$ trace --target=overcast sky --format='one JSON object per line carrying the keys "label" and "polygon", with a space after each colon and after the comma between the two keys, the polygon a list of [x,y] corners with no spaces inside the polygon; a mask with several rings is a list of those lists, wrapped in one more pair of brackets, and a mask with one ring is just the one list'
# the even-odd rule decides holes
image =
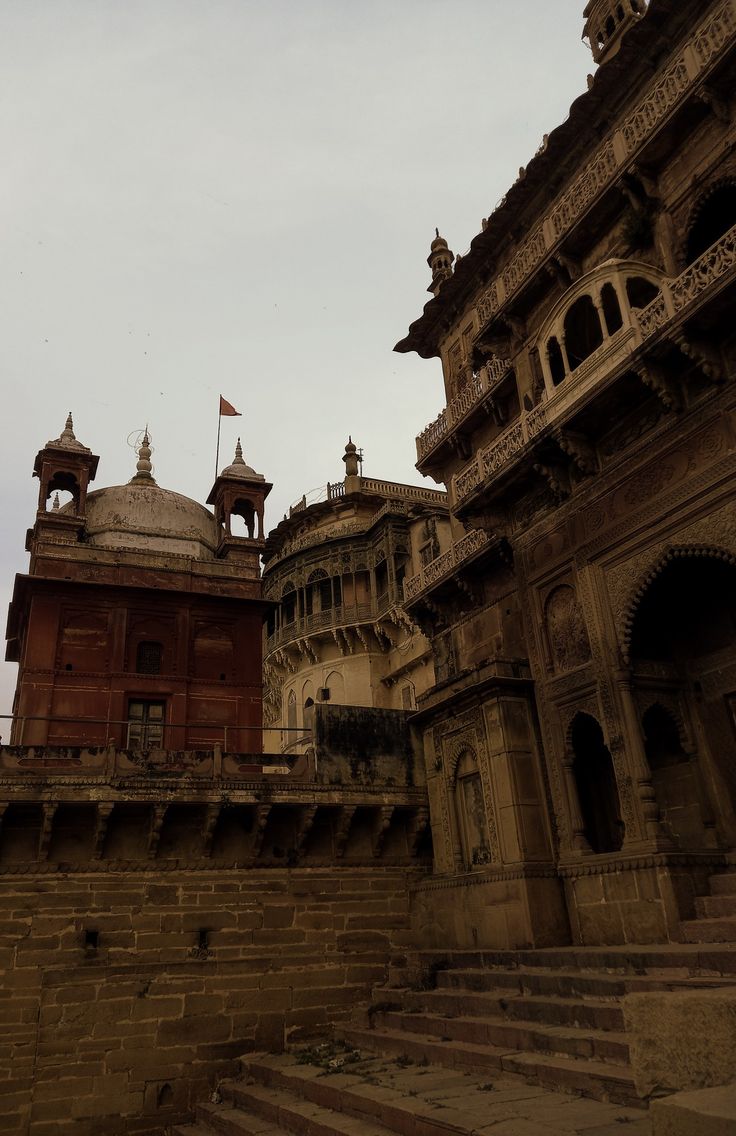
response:
{"label": "overcast sky", "polygon": [[[428,298],[427,255],[436,224],[456,253],[465,251],[482,222],[584,86],[593,61],[582,41],[582,0],[197,0],[0,0],[0,212],[0,364],[4,394],[0,585],[5,609],[16,571],[26,571],[25,530],[33,524],[38,490],[31,471],[37,449],[60,432],[71,408],[78,438],[102,457],[94,488],[129,480],[136,458],[125,440],[148,421],[158,483],[204,502],[213,481],[219,392],[244,415],[223,420],[221,466],[230,461],[237,433],[242,433],[246,460],[275,484],[266,508],[269,528],[301,494],[343,476],[341,457],[348,433],[365,451],[365,475],[417,483],[414,437],[443,406],[440,363],[391,353]],[[0,709],[8,713],[16,667],[0,666]]]}

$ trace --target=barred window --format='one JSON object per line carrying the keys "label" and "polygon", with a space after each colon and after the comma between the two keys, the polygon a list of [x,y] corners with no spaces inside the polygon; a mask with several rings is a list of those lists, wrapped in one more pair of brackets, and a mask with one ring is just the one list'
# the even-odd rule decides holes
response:
{"label": "barred window", "polygon": [[150,641],[140,641],[137,647],[136,656],[136,672],[139,674],[160,674],[162,669],[163,647],[160,642]]}

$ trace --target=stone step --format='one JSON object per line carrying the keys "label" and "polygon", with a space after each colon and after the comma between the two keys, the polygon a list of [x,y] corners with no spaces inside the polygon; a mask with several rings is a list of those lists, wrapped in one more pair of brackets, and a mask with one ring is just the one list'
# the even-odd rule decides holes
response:
{"label": "stone step", "polygon": [[627,1064],[629,1059],[629,1049],[626,1034],[610,1031],[586,1030],[522,1021],[509,1022],[502,1018],[461,1016],[448,1018],[442,1015],[429,1013],[389,1012],[374,1014],[374,1028],[433,1036],[475,1045],[497,1047],[504,1049],[561,1055]]}
{"label": "stone step", "polygon": [[[615,1000],[629,993],[688,988],[697,988],[723,984],[724,978],[691,976],[685,968],[673,968],[663,975],[624,975],[599,972],[552,971],[539,968],[521,968],[514,970],[488,970],[478,969],[441,971],[437,973],[437,989],[481,992],[506,991],[527,996],[547,996],[584,999],[593,998]],[[373,989],[374,1001],[390,1000],[396,993],[386,987]],[[736,982],[736,975],[731,975],[730,981]]]}
{"label": "stone step", "polygon": [[708,918],[691,920],[682,922],[680,926],[685,942],[692,943],[705,943],[736,944],[736,916],[724,916],[720,918]]}
{"label": "stone step", "polygon": [[624,1029],[623,1009],[615,1001],[598,998],[585,999],[522,994],[512,991],[505,993],[438,989],[422,993],[406,992],[401,996],[401,1009],[412,1012],[423,1011],[447,1015],[504,1018],[509,1020],[603,1030],[620,1031]]}
{"label": "stone step", "polygon": [[643,1105],[636,1091],[633,1075],[628,1066],[592,1060],[533,1053],[525,1053],[496,1046],[454,1041],[446,1042],[434,1035],[424,1035],[386,1028],[370,1030],[349,1027],[340,1029],[340,1034],[351,1045],[370,1052],[402,1057],[407,1061],[425,1062],[449,1068],[484,1074],[502,1072],[533,1079],[536,1083],[563,1092],[570,1092],[632,1106]]}
{"label": "stone step", "polygon": [[698,897],[695,900],[696,917],[705,919],[736,916],[736,893],[734,894],[723,894]]}
{"label": "stone step", "polygon": [[[303,1136],[390,1136],[390,1130],[371,1119],[361,1118],[320,1105],[286,1090],[260,1084],[242,1085],[237,1082],[222,1086],[225,1099],[222,1106],[200,1106],[197,1110],[198,1119],[206,1117],[213,1130],[227,1136],[246,1136],[250,1134],[261,1136],[276,1136],[279,1131],[291,1132]],[[265,1122],[265,1126],[257,1127],[257,1120]]]}
{"label": "stone step", "polygon": [[725,872],[711,876],[709,880],[709,888],[711,895],[736,895],[736,872]]}
{"label": "stone step", "polygon": [[721,974],[736,976],[736,944],[717,950],[690,943],[631,945],[596,947],[570,947],[512,951],[469,951],[445,952],[418,951],[411,954],[414,969],[420,968],[427,972],[436,971],[436,980],[445,971],[540,971],[555,973],[609,974],[624,976],[669,976],[679,971],[684,976]]}
{"label": "stone step", "polygon": [[[598,1102],[578,1100],[531,1085],[527,1076],[508,1075],[490,1082],[485,1078],[477,1078],[465,1071],[394,1061],[388,1066],[384,1057],[372,1060],[364,1054],[357,1063],[346,1065],[345,1072],[333,1073],[318,1067],[296,1063],[292,1055],[277,1057],[264,1055],[242,1059],[246,1076],[266,1085],[379,1124],[402,1136],[447,1136],[454,1132],[468,1136],[498,1123],[499,1136],[506,1130],[506,1123],[512,1119],[522,1132],[538,1132],[541,1119],[552,1125],[556,1108],[564,1114],[562,1126],[566,1134],[583,1130],[593,1136],[594,1130],[603,1134],[603,1126],[614,1122],[631,1124],[633,1133],[640,1131],[636,1123],[642,1116],[641,1111],[622,1113]],[[237,1099],[238,1083],[233,1083],[233,1099]],[[543,1129],[552,1136],[555,1129]]]}

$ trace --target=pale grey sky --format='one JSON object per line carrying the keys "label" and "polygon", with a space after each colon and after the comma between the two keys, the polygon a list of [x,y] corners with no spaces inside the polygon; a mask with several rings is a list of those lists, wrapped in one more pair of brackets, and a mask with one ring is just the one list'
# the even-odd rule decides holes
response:
{"label": "pale grey sky", "polygon": [[[5,397],[0,555],[0,588],[5,609],[15,572],[27,570],[24,536],[34,519],[37,485],[31,476],[34,455],[47,439],[58,436],[71,407],[78,438],[102,457],[94,488],[128,480],[135,464],[126,436],[148,422],[153,433],[155,474],[160,484],[204,502],[212,483],[219,392],[244,413],[223,421],[221,465],[229,461],[240,431],[247,461],[275,484],[266,508],[269,528],[301,494],[342,476],[341,453],[349,432],[364,449],[366,475],[416,483],[414,437],[442,408],[440,364],[391,353],[427,300],[429,242],[437,224],[456,253],[464,251],[495,204],[583,89],[593,60],[581,40],[584,0],[269,0],[0,0],[0,210],[3,236],[0,260],[0,369]],[[0,709],[8,713],[17,668],[0,667]]]}

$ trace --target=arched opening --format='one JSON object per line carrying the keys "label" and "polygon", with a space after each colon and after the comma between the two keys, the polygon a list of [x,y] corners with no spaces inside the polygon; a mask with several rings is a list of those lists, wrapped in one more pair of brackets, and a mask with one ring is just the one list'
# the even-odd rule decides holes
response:
{"label": "arched opening", "polygon": [[571,743],[574,756],[573,769],[583,821],[585,836],[593,852],[598,854],[615,852],[621,849],[625,829],[620,814],[620,802],[613,763],[610,752],[605,744],[600,724],[590,714],[578,713],[574,720],[571,733]]}
{"label": "arched opening", "polygon": [[717,187],[709,193],[701,203],[688,235],[687,248],[687,262],[691,263],[699,257],[736,224],[736,183],[729,183]]}
{"label": "arched opening", "polygon": [[48,501],[52,502],[51,509],[53,509],[54,496],[59,493],[59,507],[72,503],[73,507],[69,510],[75,514],[79,513],[80,497],[81,493],[79,484],[76,477],[71,472],[59,471],[52,476],[47,485],[46,492],[46,507],[48,512]]}
{"label": "arched opening", "polygon": [[548,342],[547,346],[547,350],[550,372],[553,384],[558,385],[564,380],[566,373],[565,364],[560,345],[556,337],[552,337]]}
{"label": "arched opening", "polygon": [[601,292],[601,302],[605,321],[609,336],[615,334],[623,325],[623,321],[618,296],[612,283],[608,282],[603,285]]}
{"label": "arched opening", "polygon": [[650,281],[642,277],[637,276],[627,277],[626,284],[626,290],[629,304],[632,309],[644,309],[660,295],[660,289]]}
{"label": "arched opening", "polygon": [[578,298],[569,309],[564,320],[565,341],[570,370],[573,371],[596,350],[600,347],[603,341],[603,334],[599,315],[591,297],[587,294]]}
{"label": "arched opening", "polygon": [[[296,693],[290,689],[287,700],[287,726],[289,730],[295,730],[297,727],[297,702]],[[294,738],[286,738],[287,745]]]}
{"label": "arched opening", "polygon": [[297,596],[295,586],[290,582],[285,585],[282,593],[281,606],[281,625],[286,626],[294,623],[296,616],[296,604]]}
{"label": "arched opening", "polygon": [[229,524],[231,534],[250,539],[254,539],[256,527],[256,512],[252,502],[244,498],[240,498],[232,504],[229,515],[230,519]]}
{"label": "arched opening", "polygon": [[647,709],[641,720],[647,757],[662,821],[678,847],[683,849],[703,847],[704,829],[696,771],[682,744],[677,724],[671,714],[658,702]]}
{"label": "arched opening", "polygon": [[491,862],[491,855],[488,841],[488,830],[482,786],[476,755],[472,749],[467,749],[460,756],[456,770],[454,796],[459,838],[465,870],[478,869]]}
{"label": "arched opening", "polygon": [[[677,790],[678,794],[690,793],[691,801],[700,799],[700,814],[710,819],[712,809],[723,842],[736,848],[736,679],[736,565],[702,549],[684,550],[672,555],[650,583],[637,608],[630,635],[630,659],[633,672],[650,670],[653,661],[668,674],[668,684],[688,707],[689,716],[696,727],[697,754],[689,762],[694,784]],[[679,755],[672,725],[666,726],[659,714],[644,722],[645,741],[652,752],[653,770],[675,764]],[[676,823],[690,842],[697,836],[697,820],[684,804],[673,806],[681,809]],[[685,777],[685,770],[670,770],[669,781]],[[660,808],[666,808],[667,794],[660,799]],[[675,787],[666,790],[674,799]]]}
{"label": "arched opening", "polygon": [[610,38],[614,34],[615,30],[615,22],[613,16],[609,16],[606,21],[605,28],[607,37]]}

